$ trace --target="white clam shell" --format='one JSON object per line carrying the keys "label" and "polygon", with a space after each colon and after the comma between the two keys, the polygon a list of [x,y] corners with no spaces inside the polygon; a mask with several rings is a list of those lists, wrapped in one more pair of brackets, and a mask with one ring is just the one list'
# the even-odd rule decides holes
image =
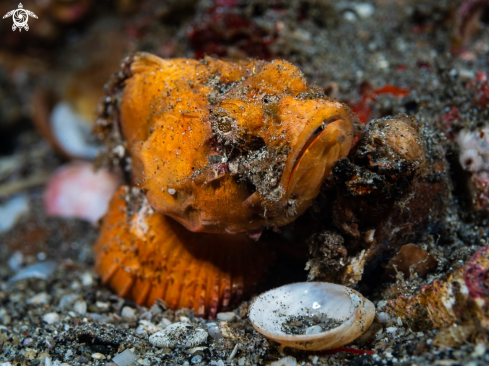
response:
{"label": "white clam shell", "polygon": [[[271,339],[287,347],[305,350],[323,350],[337,348],[349,343],[365,332],[371,324],[375,315],[375,308],[372,302],[364,298],[360,293],[344,286],[321,282],[302,282],[283,286],[267,292],[256,298],[250,308],[249,317],[256,330]],[[290,316],[308,316],[325,314],[329,317],[342,321],[341,325],[321,333],[306,335],[292,335],[284,333],[281,328],[283,323]]]}

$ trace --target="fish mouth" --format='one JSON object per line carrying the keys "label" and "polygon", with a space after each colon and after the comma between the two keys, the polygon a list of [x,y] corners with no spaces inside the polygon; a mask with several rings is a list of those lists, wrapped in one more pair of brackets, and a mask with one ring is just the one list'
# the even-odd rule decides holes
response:
{"label": "fish mouth", "polygon": [[299,197],[303,200],[309,200],[315,197],[318,193],[323,180],[331,171],[333,163],[339,159],[346,156],[351,146],[353,135],[353,128],[350,120],[343,115],[339,114],[323,120],[309,135],[295,155],[292,166],[287,180],[287,198],[295,199]]}
{"label": "fish mouth", "polygon": [[[299,152],[297,156],[293,165],[292,172],[293,173],[302,158],[307,150],[317,141],[319,137],[324,131],[330,123],[334,122],[344,117],[340,115],[337,115],[324,120],[323,120],[321,124],[316,128],[305,142]],[[289,179],[290,182],[290,176]]]}

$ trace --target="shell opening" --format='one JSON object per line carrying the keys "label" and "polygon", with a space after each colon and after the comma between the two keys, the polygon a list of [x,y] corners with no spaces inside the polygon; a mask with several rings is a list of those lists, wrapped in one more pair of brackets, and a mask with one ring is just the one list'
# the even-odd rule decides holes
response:
{"label": "shell opening", "polygon": [[[362,334],[372,323],[375,313],[374,305],[355,291],[344,286],[327,283],[318,283],[299,283],[283,286],[260,295],[251,306],[249,316],[255,328],[264,335],[286,346],[307,350],[321,350],[334,348],[347,344]],[[322,325],[318,328],[308,323],[308,330],[295,334],[290,334],[287,328],[290,324],[290,319],[304,318],[309,319],[315,316]]]}

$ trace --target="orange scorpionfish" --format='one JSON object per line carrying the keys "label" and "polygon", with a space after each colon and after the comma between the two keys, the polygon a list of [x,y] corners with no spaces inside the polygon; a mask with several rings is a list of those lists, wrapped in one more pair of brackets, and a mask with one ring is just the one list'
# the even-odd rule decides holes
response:
{"label": "orange scorpionfish", "polygon": [[305,212],[319,192],[322,182],[330,175],[333,163],[347,156],[352,144],[354,129],[349,112],[344,105],[326,98],[318,87],[308,85],[300,69],[285,61],[242,61],[234,63],[208,58],[202,60],[176,59],[166,60],[147,53],[139,53],[125,60],[120,71],[109,84],[97,129],[104,138],[114,161],[119,161],[124,166],[133,187],[123,186],[117,192],[102,223],[101,234],[95,246],[97,272],[119,295],[132,298],[139,304],[151,305],[159,298],[171,308],[192,308],[198,315],[212,317],[259,282],[271,262],[272,254],[263,243],[254,241],[264,229],[288,224]]}

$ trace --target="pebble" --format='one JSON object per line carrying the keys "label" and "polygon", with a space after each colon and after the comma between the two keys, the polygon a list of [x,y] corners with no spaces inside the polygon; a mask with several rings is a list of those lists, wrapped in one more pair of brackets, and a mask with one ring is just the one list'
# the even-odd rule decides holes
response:
{"label": "pebble", "polygon": [[180,343],[184,345],[187,348],[195,347],[203,343],[207,340],[208,334],[204,329],[195,329],[186,323],[178,322],[170,325],[163,330],[155,333],[149,337],[149,342],[156,347],[175,348]]}
{"label": "pebble", "polygon": [[360,18],[367,18],[374,14],[375,9],[373,5],[369,3],[357,3],[352,5],[352,6],[356,13]]}
{"label": "pebble", "polygon": [[161,314],[162,312],[161,308],[157,305],[156,304],[154,305],[150,308],[150,312],[153,314]]}
{"label": "pebble", "polygon": [[140,320],[148,320],[148,321],[152,319],[152,315],[154,314],[150,313],[152,312],[146,311],[142,313],[139,317]]}
{"label": "pebble", "polygon": [[185,350],[185,352],[191,355],[194,354],[202,354],[202,352],[206,349],[208,349],[208,347],[204,347],[200,346],[202,347],[196,347]]}
{"label": "pebble", "polygon": [[236,316],[237,315],[233,312],[222,312],[217,314],[217,319],[220,321],[224,321],[231,322],[235,320]]}
{"label": "pebble", "polygon": [[37,305],[45,304],[49,304],[49,303],[51,299],[50,295],[45,292],[41,292],[28,299],[27,299],[26,303],[28,304]]}
{"label": "pebble", "polygon": [[60,319],[59,315],[55,312],[45,314],[42,318],[42,320],[49,324],[53,324],[59,322],[60,320]]}
{"label": "pebble", "polygon": [[483,343],[478,343],[471,355],[473,357],[478,357],[484,355],[486,352],[486,345]]}
{"label": "pebble", "polygon": [[311,335],[318,334],[322,332],[322,328],[318,325],[316,325],[306,328],[306,330],[305,334],[307,335]]}
{"label": "pebble", "polygon": [[271,363],[270,366],[297,366],[297,362],[295,358],[290,356],[286,357],[285,357],[277,361]]}
{"label": "pebble", "polygon": [[137,328],[136,331],[137,334],[147,333],[151,333],[151,334],[155,333],[161,329],[151,322],[147,320],[140,320]]}
{"label": "pebble", "polygon": [[96,307],[103,311],[109,310],[110,304],[111,303],[106,302],[96,301]]}
{"label": "pebble", "polygon": [[315,365],[316,365],[319,359],[319,357],[318,356],[310,355],[309,358],[310,359],[312,364]]}
{"label": "pebble", "polygon": [[172,323],[169,319],[165,318],[163,318],[157,326],[162,329],[164,329],[168,326],[172,324]]}
{"label": "pebble", "polygon": [[81,300],[76,302],[75,303],[73,307],[74,311],[81,315],[85,315],[87,311],[87,304],[85,301]]}
{"label": "pebble", "polygon": [[238,361],[238,365],[240,366],[244,366],[246,361],[246,358],[244,357],[240,358]]}
{"label": "pebble", "polygon": [[96,360],[101,360],[105,358],[105,356],[103,354],[99,353],[94,353],[91,355],[91,359],[92,358]]}
{"label": "pebble", "polygon": [[210,366],[225,366],[225,363],[221,360],[217,360],[219,361],[212,361],[210,362]]}
{"label": "pebble", "polygon": [[202,356],[200,355],[196,355],[198,356],[194,356],[191,360],[192,364],[198,363],[202,361]]}
{"label": "pebble", "polygon": [[15,196],[5,203],[0,206],[0,233],[6,232],[12,228],[23,215],[29,212],[29,201],[27,195],[19,195]]}
{"label": "pebble", "polygon": [[214,339],[218,339],[222,338],[222,335],[220,329],[218,325],[214,323],[211,323],[214,325],[209,326],[208,324],[208,332],[210,336]]}
{"label": "pebble", "polygon": [[80,298],[80,296],[76,294],[70,293],[71,294],[66,294],[62,296],[58,304],[59,307],[64,308],[70,307],[72,304]]}
{"label": "pebble", "polygon": [[15,282],[24,279],[31,278],[46,279],[53,274],[56,267],[55,263],[51,261],[47,261],[43,262],[37,263],[27,266],[18,272],[11,278],[10,278],[8,282]]}
{"label": "pebble", "polygon": [[24,259],[23,254],[19,251],[15,251],[8,260],[8,264],[11,270],[12,269],[13,271],[17,271],[21,268],[24,261]]}
{"label": "pebble", "polygon": [[180,322],[190,324],[191,322],[189,318],[185,316],[182,316],[179,318]]}
{"label": "pebble", "polygon": [[121,315],[124,319],[131,321],[137,320],[136,319],[136,310],[133,308],[126,306],[122,308]]}
{"label": "pebble", "polygon": [[82,285],[85,286],[89,286],[93,285],[94,282],[93,277],[89,272],[84,272],[80,277]]}
{"label": "pebble", "polygon": [[119,366],[128,366],[131,364],[135,363],[139,358],[132,350],[128,349],[126,349],[126,350],[116,356],[111,360]]}
{"label": "pebble", "polygon": [[82,356],[78,356],[80,357],[77,357],[77,361],[80,363],[89,363],[89,360]]}

